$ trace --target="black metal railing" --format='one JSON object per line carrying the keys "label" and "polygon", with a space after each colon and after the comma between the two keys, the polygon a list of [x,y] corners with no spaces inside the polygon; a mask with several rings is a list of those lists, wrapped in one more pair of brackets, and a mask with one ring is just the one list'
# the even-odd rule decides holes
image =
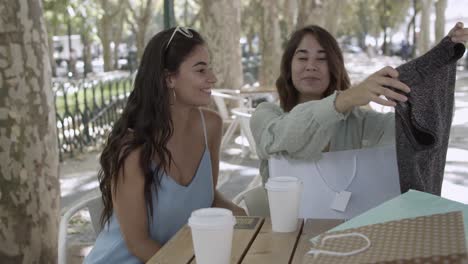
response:
{"label": "black metal railing", "polygon": [[56,111],[57,127],[57,131],[60,159],[61,161],[66,156],[72,157],[77,153],[83,152],[90,148],[95,148],[101,145],[105,140],[107,134],[121,113],[124,107],[132,88],[132,81],[131,77],[121,77],[119,78],[106,81],[88,80],[69,80],[62,82],[58,81],[54,82],[54,99]]}

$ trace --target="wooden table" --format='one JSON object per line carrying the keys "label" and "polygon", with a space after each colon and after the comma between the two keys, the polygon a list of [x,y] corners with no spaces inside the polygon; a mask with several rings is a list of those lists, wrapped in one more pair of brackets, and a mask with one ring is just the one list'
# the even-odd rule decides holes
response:
{"label": "wooden table", "polygon": [[[310,219],[305,222],[301,219],[298,220],[298,227],[295,232],[287,233],[272,233],[271,222],[270,218],[252,217],[237,217],[237,223],[234,230],[231,257],[231,263],[273,264],[296,263],[302,263],[304,256],[311,246],[309,239],[330,229],[342,223],[342,220],[330,220]],[[180,263],[184,264],[191,263],[196,263],[194,253],[190,229],[186,224],[179,232],[150,259],[147,263],[154,264],[175,264]]]}

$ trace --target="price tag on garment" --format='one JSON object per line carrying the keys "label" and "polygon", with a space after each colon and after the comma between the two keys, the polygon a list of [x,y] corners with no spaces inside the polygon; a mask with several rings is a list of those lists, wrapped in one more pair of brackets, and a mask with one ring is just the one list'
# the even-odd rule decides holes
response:
{"label": "price tag on garment", "polygon": [[331,206],[331,209],[338,211],[343,212],[345,211],[350,199],[351,193],[352,192],[344,191],[340,191],[342,192],[336,193],[335,198]]}

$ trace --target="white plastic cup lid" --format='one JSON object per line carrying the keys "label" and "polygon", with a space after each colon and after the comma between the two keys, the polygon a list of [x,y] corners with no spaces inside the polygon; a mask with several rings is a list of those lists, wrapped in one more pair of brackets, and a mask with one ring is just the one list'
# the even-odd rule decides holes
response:
{"label": "white plastic cup lid", "polygon": [[188,223],[191,228],[210,229],[218,229],[231,228],[236,224],[235,218],[230,210],[222,208],[204,208],[193,211],[190,218],[189,217]]}
{"label": "white plastic cup lid", "polygon": [[279,177],[270,177],[268,181],[265,185],[265,189],[272,191],[290,191],[295,189],[300,186],[301,183],[299,179],[295,177],[285,176],[281,176]]}

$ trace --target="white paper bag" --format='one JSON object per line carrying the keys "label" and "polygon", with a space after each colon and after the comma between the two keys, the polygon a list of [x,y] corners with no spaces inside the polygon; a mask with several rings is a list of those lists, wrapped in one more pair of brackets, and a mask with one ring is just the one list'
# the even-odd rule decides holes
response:
{"label": "white paper bag", "polygon": [[316,162],[288,159],[277,155],[269,160],[269,171],[270,177],[285,176],[291,176],[298,177],[303,183],[303,189],[299,214],[301,218],[344,219],[349,219],[401,194],[400,188],[395,146],[361,149],[323,153],[322,159]]}

